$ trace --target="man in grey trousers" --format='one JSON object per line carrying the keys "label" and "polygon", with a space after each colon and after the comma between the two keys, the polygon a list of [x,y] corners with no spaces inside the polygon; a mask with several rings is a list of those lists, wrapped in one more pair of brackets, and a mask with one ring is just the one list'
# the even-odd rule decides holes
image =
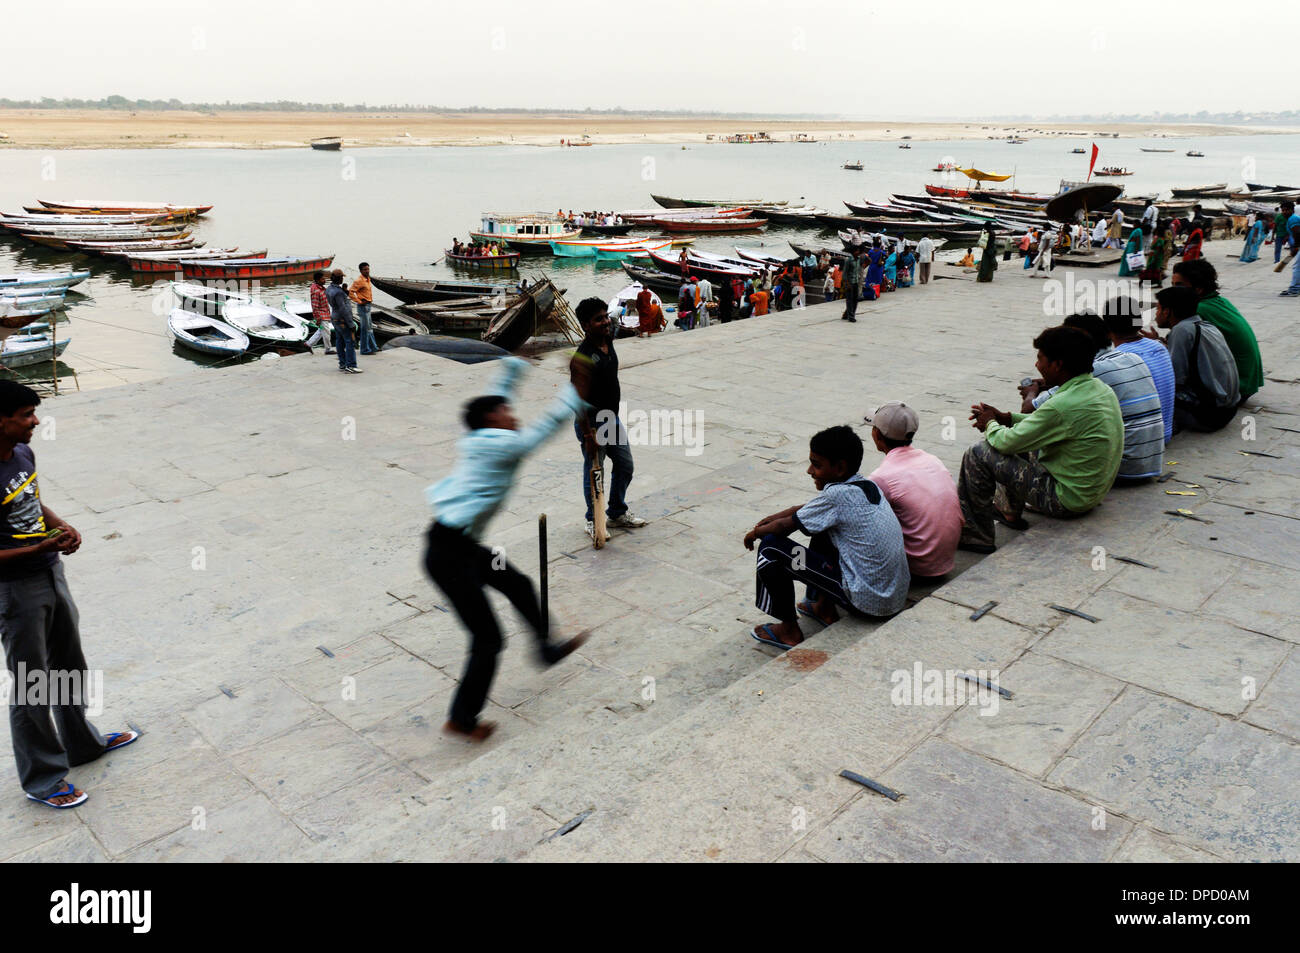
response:
{"label": "man in grey trousers", "polygon": [[83,542],[79,533],[42,503],[30,441],[39,423],[35,410],[41,399],[32,389],[13,381],[0,381],[0,635],[6,655],[12,743],[20,781],[29,798],[56,808],[72,808],[85,801],[88,795],[65,780],[69,767],[93,761],[110,750],[130,744],[139,737],[133,730],[101,735],[86,718],[85,705],[99,681],[88,670],[80,642],[77,610],[68,589],[59,554],[73,555]]}

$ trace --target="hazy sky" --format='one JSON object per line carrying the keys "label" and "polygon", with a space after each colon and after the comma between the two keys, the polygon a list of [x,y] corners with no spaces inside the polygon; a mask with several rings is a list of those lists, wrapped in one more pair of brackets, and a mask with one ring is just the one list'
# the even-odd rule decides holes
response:
{"label": "hazy sky", "polygon": [[267,100],[547,107],[691,108],[751,112],[820,112],[868,118],[976,117],[980,115],[1281,110],[1297,107],[1294,38],[1300,23],[1300,5],[1291,0],[1233,5],[1196,0],[1174,4],[1094,0],[1066,5],[1043,0],[893,0],[650,0],[472,0],[424,3],[371,0],[11,0],[4,4],[5,75],[0,94],[10,98],[123,96],[217,102]]}

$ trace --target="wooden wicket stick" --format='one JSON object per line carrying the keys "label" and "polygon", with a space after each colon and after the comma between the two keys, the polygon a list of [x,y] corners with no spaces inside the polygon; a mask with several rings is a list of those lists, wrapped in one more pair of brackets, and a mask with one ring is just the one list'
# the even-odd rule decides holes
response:
{"label": "wooden wicket stick", "polygon": [[548,581],[547,521],[547,517],[545,513],[538,516],[539,550],[539,566],[540,610],[541,614],[543,638],[549,636]]}

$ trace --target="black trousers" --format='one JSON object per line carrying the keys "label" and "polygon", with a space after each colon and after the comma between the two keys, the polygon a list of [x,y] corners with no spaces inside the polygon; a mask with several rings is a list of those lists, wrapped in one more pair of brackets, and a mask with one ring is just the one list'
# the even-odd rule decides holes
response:
{"label": "black trousers", "polygon": [[492,683],[502,642],[501,631],[483,588],[488,585],[506,596],[533,629],[540,646],[546,646],[548,631],[531,580],[508,563],[503,556],[481,545],[463,532],[434,522],[428,531],[425,567],[434,582],[446,596],[470,633],[470,652],[460,684],[452,703],[450,718],[461,729],[468,731],[475,727]]}
{"label": "black trousers", "polygon": [[859,294],[859,289],[857,284],[853,282],[846,282],[844,285],[844,293],[845,309],[844,316],[851,317],[855,317]]}

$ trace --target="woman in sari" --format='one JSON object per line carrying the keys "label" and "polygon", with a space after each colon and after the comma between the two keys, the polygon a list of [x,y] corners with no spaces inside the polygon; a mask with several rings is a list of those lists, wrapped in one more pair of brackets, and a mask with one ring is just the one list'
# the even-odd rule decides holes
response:
{"label": "woman in sari", "polygon": [[1123,250],[1118,274],[1122,277],[1132,276],[1134,272],[1129,263],[1129,256],[1145,251],[1146,233],[1149,227],[1144,223],[1132,229],[1128,240]]}
{"label": "woman in sari", "polygon": [[1200,258],[1203,240],[1203,231],[1198,227],[1192,230],[1189,235],[1182,256],[1182,261],[1191,261]]}
{"label": "woman in sari", "polygon": [[897,284],[898,252],[895,250],[890,252],[884,263],[884,271],[885,281],[882,287],[882,291],[893,291]]}
{"label": "woman in sari", "polygon": [[1165,270],[1172,254],[1173,244],[1172,232],[1168,224],[1158,224],[1156,236],[1152,239],[1147,255],[1146,267],[1139,273],[1139,280],[1151,283],[1154,288],[1161,288],[1165,277]]}
{"label": "woman in sari", "polygon": [[1258,260],[1258,252],[1264,240],[1266,231],[1262,216],[1257,216],[1255,221],[1247,233],[1240,261],[1246,263]]}
{"label": "woman in sari", "polygon": [[989,221],[986,225],[983,235],[984,244],[977,274],[977,282],[991,282],[993,278],[993,273],[997,268],[997,244],[996,233],[993,223]]}
{"label": "woman in sari", "polygon": [[881,241],[877,238],[867,255],[868,265],[866,272],[864,284],[868,286],[873,285],[883,287],[885,275],[885,262],[887,257],[882,247]]}

